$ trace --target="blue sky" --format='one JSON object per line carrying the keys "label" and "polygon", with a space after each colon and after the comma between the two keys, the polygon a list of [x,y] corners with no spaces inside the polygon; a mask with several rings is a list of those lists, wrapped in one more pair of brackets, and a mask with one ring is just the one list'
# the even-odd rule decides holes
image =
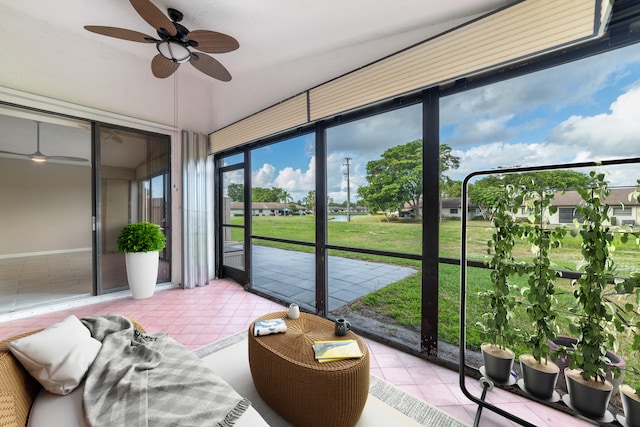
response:
{"label": "blue sky", "polygon": [[[640,44],[448,97],[441,99],[441,143],[450,145],[461,160],[460,168],[449,173],[450,179],[463,180],[470,172],[506,167],[551,164],[640,156]],[[359,186],[366,185],[365,168],[368,161],[378,158],[383,151],[393,146],[421,138],[420,105],[328,129],[328,187],[330,196],[337,202],[346,201],[345,157],[351,157],[350,176],[352,203]],[[314,146],[312,136],[302,136],[288,142],[258,150],[252,158],[254,186],[283,188],[293,194],[295,201],[303,197],[314,187],[315,167]],[[611,185],[633,185],[640,176],[640,165],[610,168],[607,172]]]}

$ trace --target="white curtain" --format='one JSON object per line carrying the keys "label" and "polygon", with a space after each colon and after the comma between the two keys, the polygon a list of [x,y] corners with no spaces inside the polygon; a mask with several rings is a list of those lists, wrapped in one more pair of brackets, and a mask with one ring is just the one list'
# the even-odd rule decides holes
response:
{"label": "white curtain", "polygon": [[209,272],[214,270],[210,266],[212,242],[213,237],[209,231],[210,227],[209,211],[211,200],[212,164],[207,155],[207,136],[199,133],[183,130],[181,134],[182,146],[183,186],[183,275],[182,280],[184,288],[192,288],[205,285],[212,279]]}

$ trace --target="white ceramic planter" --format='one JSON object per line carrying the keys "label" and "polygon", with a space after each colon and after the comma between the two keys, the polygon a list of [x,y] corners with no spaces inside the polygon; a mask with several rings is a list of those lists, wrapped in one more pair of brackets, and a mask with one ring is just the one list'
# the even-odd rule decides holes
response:
{"label": "white ceramic planter", "polygon": [[154,294],[157,281],[159,260],[159,251],[149,252],[125,253],[125,259],[128,283],[134,299],[142,299],[150,297]]}

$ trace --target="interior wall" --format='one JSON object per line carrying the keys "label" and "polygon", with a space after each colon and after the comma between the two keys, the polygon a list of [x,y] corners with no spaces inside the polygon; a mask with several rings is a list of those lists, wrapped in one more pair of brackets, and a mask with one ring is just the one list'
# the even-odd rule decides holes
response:
{"label": "interior wall", "polygon": [[90,250],[92,245],[91,234],[91,171],[89,167],[64,164],[46,163],[36,163],[29,160],[21,160],[0,158],[0,200],[0,237],[0,256],[78,250]]}

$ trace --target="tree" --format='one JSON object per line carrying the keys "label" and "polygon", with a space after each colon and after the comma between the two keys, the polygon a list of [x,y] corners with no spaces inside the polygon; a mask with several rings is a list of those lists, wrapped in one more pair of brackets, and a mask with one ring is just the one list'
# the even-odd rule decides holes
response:
{"label": "tree", "polygon": [[[420,206],[423,193],[423,140],[417,140],[393,147],[383,152],[380,159],[367,162],[367,181],[369,185],[360,187],[357,192],[371,212],[396,210],[401,211],[407,203],[412,208],[415,218],[421,218],[421,211]],[[459,167],[460,158],[451,155],[451,147],[443,143],[440,147],[440,174],[441,188],[443,180],[448,180],[444,172]]]}
{"label": "tree", "polygon": [[281,188],[273,187],[271,189],[256,187],[252,189],[252,202],[284,202],[286,203],[285,199],[287,196],[287,192]]}
{"label": "tree", "polygon": [[228,185],[227,190],[227,194],[230,199],[234,202],[244,202],[244,184],[232,183]]}
{"label": "tree", "polygon": [[481,179],[470,185],[468,191],[470,200],[479,207],[484,218],[488,220],[492,220],[495,205],[498,197],[503,188],[508,185],[522,188],[526,190],[537,190],[544,189],[559,190],[585,188],[589,188],[596,184],[595,180],[586,174],[569,170],[552,170],[548,171],[517,173],[505,174],[499,172]]}
{"label": "tree", "polygon": [[442,189],[445,183],[451,181],[445,173],[451,169],[458,169],[460,165],[460,158],[451,154],[452,149],[449,145],[445,144],[441,144],[439,148],[439,161],[440,167],[439,171],[440,179],[440,188]]}
{"label": "tree", "polygon": [[283,201],[285,204],[289,202],[292,198],[291,194],[285,190],[282,190],[282,193]]}
{"label": "tree", "polygon": [[358,189],[358,195],[363,198],[371,212],[396,210],[401,211],[407,202],[412,208],[416,218],[420,218],[420,202],[423,190],[422,145],[422,140],[416,140],[411,142],[393,147],[383,152],[380,159],[367,162],[366,168],[367,174],[366,179],[369,184]]}
{"label": "tree", "polygon": [[441,197],[446,198],[451,198],[460,197],[462,192],[462,181],[455,180],[451,180],[447,178],[441,182]]}
{"label": "tree", "polygon": [[308,195],[302,200],[302,204],[306,206],[306,208],[311,210],[313,214],[314,215],[315,215],[315,211],[316,205],[315,201],[316,191],[312,190],[313,191],[309,191]]}

